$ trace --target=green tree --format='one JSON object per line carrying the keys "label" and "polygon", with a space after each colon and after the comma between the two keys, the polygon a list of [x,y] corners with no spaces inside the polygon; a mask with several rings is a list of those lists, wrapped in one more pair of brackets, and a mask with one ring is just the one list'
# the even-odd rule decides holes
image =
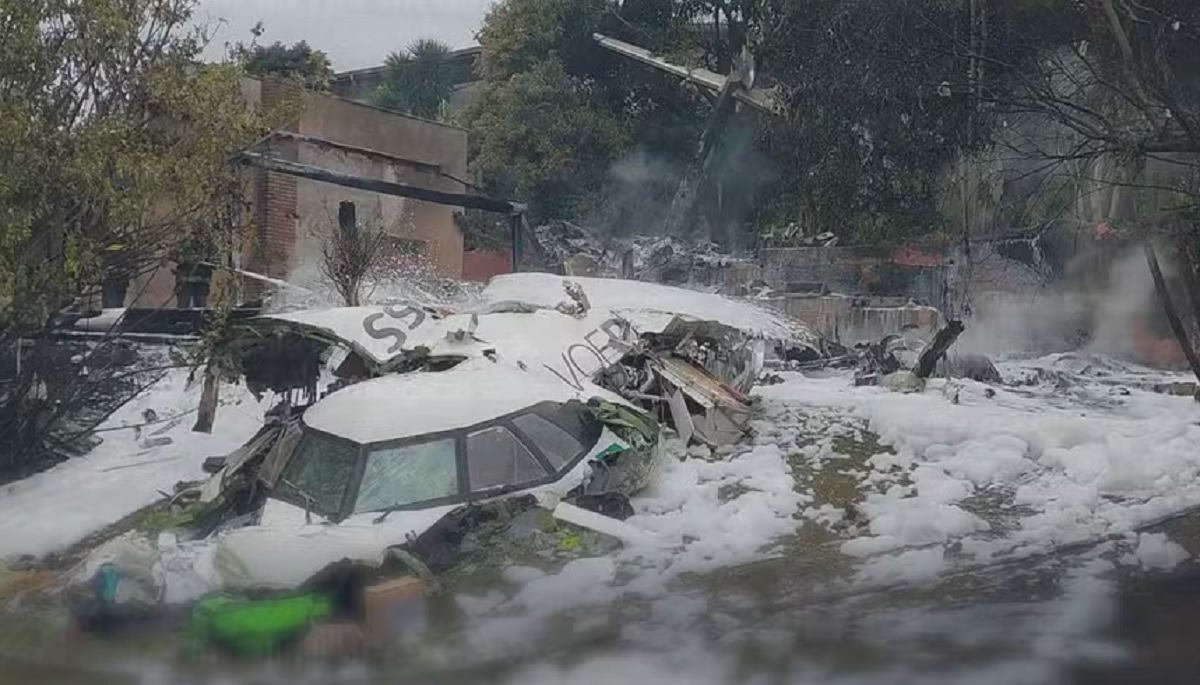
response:
{"label": "green tree", "polygon": [[277,41],[271,45],[265,46],[257,44],[257,39],[262,33],[261,24],[253,30],[255,38],[250,45],[239,44],[233,48],[233,55],[249,74],[259,77],[272,77],[284,80],[293,80],[312,90],[327,91],[335,75],[327,54],[313,48],[304,40],[289,46]]}
{"label": "green tree", "polygon": [[[493,7],[479,36],[483,51],[479,71],[484,83],[482,97],[461,119],[472,131],[472,169],[491,192],[514,196],[529,204],[536,219],[566,218],[598,226],[646,231],[656,218],[646,215],[663,203],[647,201],[668,198],[675,184],[671,175],[642,174],[623,184],[613,167],[629,156],[653,160],[656,169],[678,169],[692,152],[706,115],[704,98],[672,78],[609,53],[592,41],[592,32],[602,31],[630,38],[631,18],[617,15],[617,5],[607,0],[508,0]],[[670,29],[672,22],[662,22],[662,13],[644,3],[626,2],[648,32]]]}
{"label": "green tree", "polygon": [[[691,156],[709,114],[712,96],[657,70],[611,54],[593,43],[595,30],[637,43],[680,63],[728,73],[745,48],[757,55],[761,81],[779,85],[788,112],[777,121],[745,112],[724,131],[710,169],[712,183],[738,196],[703,208],[696,224],[723,220],[721,205],[751,205],[759,228],[801,221],[811,231],[833,230],[871,241],[929,231],[939,225],[938,196],[942,172],[963,146],[971,105],[959,99],[938,100],[936,86],[958,67],[955,57],[938,58],[932,39],[940,30],[952,35],[967,15],[946,1],[892,3],[881,0],[629,0],[620,4],[606,0],[507,0],[494,7],[480,34],[486,95],[465,119],[473,129],[473,161],[480,178],[557,217],[653,230]],[[550,131],[579,124],[610,132],[605,145],[574,146],[570,135],[549,136],[538,141],[539,160],[504,167],[502,159],[520,159],[531,144],[523,137],[523,119],[544,108],[567,112],[565,100],[581,111],[559,117]],[[647,188],[633,204],[613,171],[630,158],[650,160],[658,173],[635,175]],[[587,174],[564,175],[553,160],[565,158]],[[748,132],[760,131],[756,145],[743,144]],[[554,85],[547,88],[530,87],[531,81]]]}
{"label": "green tree", "polygon": [[[37,337],[66,305],[94,290],[107,254],[121,251],[124,268],[134,274],[155,268],[180,235],[188,234],[229,201],[228,190],[236,185],[230,156],[262,135],[265,121],[252,112],[240,94],[241,71],[234,65],[198,66],[198,56],[205,36],[187,29],[196,0],[0,0],[0,143],[6,153],[0,157],[0,348],[9,360],[15,357],[22,338]],[[25,353],[20,374],[0,391],[0,440],[5,444],[0,471],[45,447],[67,413],[78,408],[79,388],[67,387],[61,397],[32,392],[46,349]],[[222,239],[232,227],[220,226]]]}
{"label": "green tree", "polygon": [[[641,45],[678,63],[728,73],[745,48],[756,57],[759,86],[775,87],[785,109],[782,117],[761,116],[744,110],[722,136],[710,170],[713,184],[732,195],[703,210],[708,221],[721,220],[721,205],[753,206],[750,230],[766,234],[798,223],[808,234],[832,230],[849,242],[899,242],[955,229],[945,214],[948,181],[959,162],[987,149],[1002,132],[1001,109],[991,102],[1000,91],[1012,94],[1013,74],[1040,74],[1045,45],[1066,46],[1085,37],[1086,15],[1069,0],[1015,0],[1007,4],[975,0],[597,0],[505,0],[493,7],[480,34],[485,95],[462,120],[473,129],[472,160],[480,179],[497,192],[512,192],[536,210],[591,224],[653,227],[691,155],[711,108],[712,96],[650,67],[614,55],[598,47],[590,37],[596,30]],[[503,159],[523,160],[531,146],[523,119],[545,107],[561,114],[536,146],[544,165],[533,158],[505,168]],[[653,173],[633,174],[646,187],[640,202],[628,203],[621,171],[640,158]],[[561,130],[574,125],[600,128],[605,144],[576,148]],[[572,159],[571,174],[561,174],[559,159]],[[755,144],[743,144],[749,131]]]}
{"label": "green tree", "polygon": [[429,119],[440,119],[446,102],[452,93],[455,85],[467,79],[457,72],[451,59],[452,49],[444,43],[434,40],[423,39],[416,42],[403,51],[390,53],[385,63],[385,82],[370,95],[371,104]]}
{"label": "green tree", "polygon": [[558,60],[545,60],[529,71],[514,75],[504,86],[486,89],[471,118],[475,141],[473,162],[475,172],[485,178],[493,191],[529,201],[536,217],[567,217],[584,216],[595,209],[599,196],[595,191],[605,189],[610,164],[629,144],[628,133],[600,100],[604,95],[572,80]]}
{"label": "green tree", "polygon": [[939,230],[943,221],[938,207],[942,178],[948,165],[970,145],[974,102],[948,91],[943,84],[956,82],[967,70],[967,61],[956,55],[950,36],[968,31],[968,15],[962,2],[935,0],[916,2],[805,0],[795,3],[773,2],[774,27],[759,44],[760,67],[785,87],[786,116],[771,122],[763,141],[779,172],[772,203],[763,208],[766,225],[799,222],[809,233],[833,231],[858,242],[900,241]]}

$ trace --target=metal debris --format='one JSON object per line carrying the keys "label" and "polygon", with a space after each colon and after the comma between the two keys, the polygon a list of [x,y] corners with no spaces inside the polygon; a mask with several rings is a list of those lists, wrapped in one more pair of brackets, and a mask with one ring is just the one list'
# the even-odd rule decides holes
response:
{"label": "metal debris", "polygon": [[855,375],[855,385],[883,385],[896,391],[911,392],[921,390],[926,380],[936,374],[947,377],[966,378],[986,383],[1001,383],[1002,379],[994,364],[985,356],[973,354],[950,354],[949,350],[965,330],[961,321],[949,321],[928,344],[910,336],[889,335],[875,343],[858,346],[858,369]]}
{"label": "metal debris", "polygon": [[747,434],[752,416],[752,404],[748,393],[756,384],[765,366],[766,343],[739,330],[713,321],[698,321],[676,316],[660,333],[642,335],[635,348],[595,379],[597,383],[633,402],[675,429],[685,443],[696,441],[712,446],[735,442]]}

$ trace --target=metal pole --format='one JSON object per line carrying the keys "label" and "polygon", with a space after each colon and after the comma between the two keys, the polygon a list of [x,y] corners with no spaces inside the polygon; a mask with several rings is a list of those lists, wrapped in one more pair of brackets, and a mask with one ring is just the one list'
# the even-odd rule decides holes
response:
{"label": "metal pole", "polygon": [[512,213],[510,217],[512,273],[520,273],[523,254],[523,231],[524,217],[522,213]]}

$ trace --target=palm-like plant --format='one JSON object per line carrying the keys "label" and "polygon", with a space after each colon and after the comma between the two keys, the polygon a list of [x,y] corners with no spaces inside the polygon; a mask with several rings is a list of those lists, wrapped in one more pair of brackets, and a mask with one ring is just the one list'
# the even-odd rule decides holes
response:
{"label": "palm-like plant", "polygon": [[386,80],[371,96],[373,104],[424,118],[439,119],[444,104],[450,97],[456,81],[451,58],[452,49],[446,44],[435,40],[423,39],[414,43],[404,50],[391,53],[385,62]]}

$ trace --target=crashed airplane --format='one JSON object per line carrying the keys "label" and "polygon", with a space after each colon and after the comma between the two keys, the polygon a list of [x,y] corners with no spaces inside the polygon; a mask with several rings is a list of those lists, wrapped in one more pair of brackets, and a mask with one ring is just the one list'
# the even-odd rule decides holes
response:
{"label": "crashed airplane", "polygon": [[[569,279],[541,273],[495,278],[478,301],[458,310],[416,304],[300,311],[260,317],[245,323],[233,351],[248,387],[256,393],[275,392],[282,398],[265,427],[237,452],[205,462],[212,477],[175,495],[185,513],[175,531],[178,539],[210,545],[213,574],[202,582],[220,591],[296,590],[344,559],[380,565],[399,558],[408,572],[431,580],[462,556],[446,546],[487,509],[494,518],[537,509],[627,543],[644,534],[621,523],[634,513],[628,499],[650,483],[664,452],[664,425],[673,426],[683,442],[731,443],[748,433],[752,407],[748,396],[769,356],[788,349],[821,355],[822,342],[801,324],[747,302],[660,285],[601,279]],[[88,593],[98,569],[122,567],[121,545],[96,553],[78,580],[87,607],[99,601]]]}
{"label": "crashed airplane", "polygon": [[316,403],[301,415],[262,433],[203,487],[199,501],[206,504],[246,491],[243,479],[252,468],[254,485],[265,490],[267,497],[244,523],[223,536],[215,556],[223,587],[294,588],[328,565],[342,558],[381,560],[386,549],[418,538],[457,509],[519,494],[533,497],[539,506],[553,510],[560,502],[629,495],[647,484],[661,455],[659,428],[654,422],[641,420],[617,398],[596,387],[584,393],[550,377],[484,359],[471,359],[447,371],[398,374],[355,384]]}
{"label": "crashed airplane", "polygon": [[254,334],[244,336],[243,371],[252,391],[302,392],[310,403],[316,398],[321,369],[327,368],[337,380],[332,389],[392,373],[445,369],[469,359],[486,358],[537,374],[548,374],[581,393],[589,386],[603,387],[674,427],[683,437],[714,445],[732,442],[745,434],[749,419],[747,394],[761,374],[767,357],[783,350],[801,349],[808,356],[823,356],[822,341],[806,327],[784,316],[743,301],[654,284],[606,279],[569,279],[543,274],[522,274],[495,278],[476,305],[457,311],[411,304],[304,311],[265,316],[251,324]]}
{"label": "crashed airplane", "polygon": [[[534,495],[547,509],[568,498],[632,495],[647,483],[661,451],[658,421],[673,426],[685,442],[730,443],[746,434],[751,413],[748,394],[762,371],[766,354],[781,344],[814,348],[820,343],[806,328],[770,311],[719,296],[642,283],[529,274],[497,278],[471,310],[455,311],[410,305],[305,311],[271,315],[255,323],[257,344],[248,349],[247,381],[282,393],[304,385],[308,394],[322,365],[336,378],[331,391],[276,429],[278,438],[256,437],[205,486],[203,501],[218,499],[252,458],[258,461],[256,483],[271,493],[249,526],[227,536],[221,545],[256,584],[295,585],[325,564],[345,556],[376,556],[390,546],[419,536],[461,505],[515,494]],[[309,523],[325,526],[318,535],[297,537],[290,530]],[[267,358],[277,349],[301,350],[300,356]],[[628,425],[654,426],[637,432]]]}

